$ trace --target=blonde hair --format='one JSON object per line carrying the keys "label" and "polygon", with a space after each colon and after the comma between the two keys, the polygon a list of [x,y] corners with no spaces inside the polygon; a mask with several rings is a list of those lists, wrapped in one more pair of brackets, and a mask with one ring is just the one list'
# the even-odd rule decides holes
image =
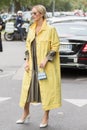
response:
{"label": "blonde hair", "polygon": [[46,8],[42,5],[36,5],[32,7],[35,8],[37,11],[43,15],[43,19],[46,19]]}

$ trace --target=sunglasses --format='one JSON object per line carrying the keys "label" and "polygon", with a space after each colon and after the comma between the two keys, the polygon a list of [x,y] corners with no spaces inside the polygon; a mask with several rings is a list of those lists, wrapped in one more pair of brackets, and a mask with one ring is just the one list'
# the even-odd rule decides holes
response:
{"label": "sunglasses", "polygon": [[31,15],[37,15],[37,12],[32,12]]}

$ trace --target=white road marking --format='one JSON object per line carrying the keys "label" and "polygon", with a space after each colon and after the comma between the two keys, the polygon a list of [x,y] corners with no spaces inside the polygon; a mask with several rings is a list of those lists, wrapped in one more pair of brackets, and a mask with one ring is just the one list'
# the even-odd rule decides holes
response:
{"label": "white road marking", "polygon": [[73,104],[74,105],[78,106],[79,107],[84,107],[82,106],[87,105],[87,99],[63,99],[66,101]]}
{"label": "white road marking", "polygon": [[15,71],[4,71],[0,73],[0,78],[1,78],[13,75],[14,73],[15,75]]}
{"label": "white road marking", "polygon": [[81,78],[77,78],[76,81],[85,81],[83,80],[87,81],[87,78],[85,77]]}
{"label": "white road marking", "polygon": [[41,105],[41,103],[32,103],[30,104],[36,106]]}
{"label": "white road marking", "polygon": [[0,102],[7,101],[5,100],[10,100],[12,98],[10,97],[0,97]]}
{"label": "white road marking", "polygon": [[58,112],[58,115],[63,115],[63,112]]}

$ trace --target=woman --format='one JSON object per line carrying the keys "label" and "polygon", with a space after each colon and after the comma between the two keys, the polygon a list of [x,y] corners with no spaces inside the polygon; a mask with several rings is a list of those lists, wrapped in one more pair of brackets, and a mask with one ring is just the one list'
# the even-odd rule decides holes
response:
{"label": "woman", "polygon": [[[29,110],[30,102],[42,102],[42,106],[44,110],[44,113],[41,124],[40,123],[40,128],[43,128],[47,126],[48,124],[49,115],[49,111],[52,109],[57,108],[61,106],[61,88],[60,73],[60,69],[59,50],[59,40],[55,28],[47,24],[46,19],[46,10],[44,6],[40,5],[37,5],[32,8],[32,12],[31,14],[34,21],[34,22],[29,29],[29,31],[26,43],[26,47],[27,51],[26,50],[26,55],[25,72],[23,82],[21,95],[20,102],[20,106],[24,108],[23,114],[22,115],[20,119],[16,122],[17,124],[24,123],[24,122],[28,117],[30,115]],[[40,79],[40,78],[44,78],[45,79]],[[39,78],[38,76],[39,74]]]}

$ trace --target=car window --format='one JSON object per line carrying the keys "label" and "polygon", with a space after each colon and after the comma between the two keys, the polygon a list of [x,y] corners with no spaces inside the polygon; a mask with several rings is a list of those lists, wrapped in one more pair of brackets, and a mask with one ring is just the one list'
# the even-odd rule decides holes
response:
{"label": "car window", "polygon": [[78,35],[81,36],[79,35],[83,36],[87,36],[87,24],[83,24],[79,23],[81,24],[77,23],[72,23],[74,22],[70,23],[56,23],[52,25],[56,28],[56,29],[59,35]]}

